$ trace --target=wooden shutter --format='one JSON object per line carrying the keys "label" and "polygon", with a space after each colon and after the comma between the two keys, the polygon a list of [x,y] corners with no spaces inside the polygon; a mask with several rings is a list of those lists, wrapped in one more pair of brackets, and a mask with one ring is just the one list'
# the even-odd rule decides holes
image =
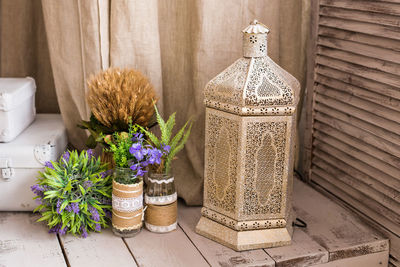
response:
{"label": "wooden shutter", "polygon": [[308,179],[316,185],[325,189],[366,217],[389,237],[391,242],[391,264],[400,265],[400,106],[400,0],[313,0],[313,12],[308,72],[307,91],[307,132],[304,148],[310,153],[306,157],[306,167]]}

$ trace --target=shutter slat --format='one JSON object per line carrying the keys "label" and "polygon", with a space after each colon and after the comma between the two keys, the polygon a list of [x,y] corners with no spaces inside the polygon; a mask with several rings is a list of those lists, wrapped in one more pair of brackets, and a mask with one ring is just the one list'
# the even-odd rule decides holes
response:
{"label": "shutter slat", "polygon": [[360,65],[372,69],[385,72],[390,74],[397,75],[400,79],[400,64],[393,63],[383,60],[375,58],[371,58],[366,56],[349,52],[331,48],[327,47],[319,46],[317,49],[317,54],[324,56],[351,63],[356,62]]}
{"label": "shutter slat", "polygon": [[[316,121],[314,125],[315,129],[323,133],[340,140],[351,146],[353,146],[356,148],[369,154],[370,156],[375,157],[378,162],[382,160],[384,162],[390,165],[395,168],[400,168],[400,158],[394,156],[368,144],[363,142],[359,139],[333,128],[323,123]],[[318,131],[317,133],[316,131],[315,136],[317,138]]]}
{"label": "shutter slat", "polygon": [[348,93],[358,97],[362,99],[367,100],[386,107],[393,109],[397,111],[400,110],[400,101],[391,97],[373,92],[360,87],[351,85],[335,79],[322,75],[317,75],[315,81],[328,87]]}
{"label": "shutter slat", "polygon": [[345,184],[355,189],[361,193],[367,196],[371,196],[371,199],[384,206],[388,211],[391,217],[400,220],[399,215],[394,212],[400,210],[400,204],[397,202],[378,191],[374,189],[369,185],[362,181],[358,180],[353,177],[348,175],[343,171],[334,167],[323,159],[316,156],[313,159],[313,164],[331,175]]}
{"label": "shutter slat", "polygon": [[388,38],[382,37],[366,34],[340,29],[333,28],[321,25],[318,30],[318,36],[330,37],[338,39],[360,43],[395,51],[400,51],[400,41]]}
{"label": "shutter slat", "polygon": [[313,153],[317,155],[321,151],[332,156],[337,160],[341,160],[347,163],[347,164],[361,172],[365,172],[372,177],[375,177],[389,186],[391,186],[397,192],[396,188],[400,188],[400,181],[386,174],[379,171],[367,164],[366,164],[359,160],[350,156],[343,152],[329,145],[326,144],[322,146],[314,147]]}
{"label": "shutter slat", "polygon": [[[377,144],[379,148],[379,142],[389,141],[388,145],[400,144],[400,136],[397,135],[400,125],[391,121],[387,120],[375,115],[353,107],[345,103],[334,100],[334,99],[317,94],[315,97],[316,101],[322,105],[317,104],[314,108],[319,111],[330,116],[335,120],[339,120],[347,123],[376,136],[380,138]],[[380,126],[385,124],[386,122],[390,127],[385,128]]]}
{"label": "shutter slat", "polygon": [[[388,229],[391,229],[391,233],[398,237],[399,229],[399,225],[388,219],[380,213],[379,213],[372,207],[366,204],[364,199],[357,200],[360,198],[355,194],[353,189],[344,185],[339,181],[325,174],[323,178],[319,173],[314,172],[314,168],[312,176],[313,181],[320,185],[327,190],[351,205],[355,207],[369,217],[376,221],[381,225]],[[346,191],[343,189],[346,188]],[[353,198],[353,194],[355,195]]]}
{"label": "shutter slat", "polygon": [[400,87],[400,80],[398,76],[375,70],[357,64],[345,62],[343,61],[327,57],[328,56],[317,55],[316,59],[316,63],[322,65],[332,68],[347,72],[351,74],[357,75],[367,79],[373,80],[396,87]]}
{"label": "shutter slat", "polygon": [[322,65],[328,66],[328,67],[336,69],[360,76],[364,78],[374,80],[386,84],[396,87],[400,87],[400,79],[395,75],[388,74],[383,72],[370,69],[356,64],[345,62],[327,57],[325,56],[317,55],[316,59],[316,63]]}
{"label": "shutter slat", "polygon": [[376,191],[380,192],[384,194],[398,203],[400,203],[400,191],[395,190],[395,189],[380,179],[382,177],[372,177],[368,174],[364,172],[367,172],[367,170],[363,168],[361,171],[354,167],[349,164],[349,162],[342,158],[335,158],[334,155],[330,155],[319,149],[315,149],[313,152],[313,155],[322,159],[331,165],[345,172],[348,176],[353,177],[358,180],[366,183],[376,190]]}
{"label": "shutter slat", "polygon": [[320,15],[348,20],[352,20],[377,24],[395,27],[400,27],[400,20],[399,16],[390,15],[370,12],[361,11],[355,10],[351,10],[340,8],[334,7],[324,6],[320,8]]}
{"label": "shutter slat", "polygon": [[350,186],[348,186],[344,183],[324,170],[316,166],[313,169],[314,173],[323,178],[329,182],[334,182],[336,186],[340,188],[343,191],[350,195],[355,199],[359,201],[363,201],[365,205],[371,208],[377,213],[391,221],[392,225],[397,227],[393,228],[400,230],[400,219],[398,215],[379,203],[366,196],[356,189]]}
{"label": "shutter slat", "polygon": [[400,173],[394,168],[388,164],[382,162],[376,161],[374,157],[369,156],[369,155],[342,142],[333,139],[325,136],[323,143],[317,143],[322,140],[317,138],[314,140],[315,144],[322,146],[325,144],[331,145],[333,147],[355,158],[356,158],[380,171],[387,174],[396,179],[400,181]]}
{"label": "shutter slat", "polygon": [[396,145],[381,138],[381,137],[367,132],[362,129],[352,126],[352,124],[348,124],[342,121],[332,119],[332,117],[319,112],[315,114],[315,119],[324,123],[338,130],[348,133],[348,134],[360,139],[364,142],[381,149],[381,150],[391,154],[398,157],[399,151]]}
{"label": "shutter slat", "polygon": [[322,45],[328,47],[329,47],[362,55],[373,58],[380,59],[399,64],[400,62],[400,54],[396,51],[391,50],[383,48],[372,46],[365,44],[329,37],[319,36],[317,41],[318,45]]}
{"label": "shutter slat", "polygon": [[321,84],[316,86],[316,92],[320,94],[348,104],[354,107],[371,113],[381,117],[395,122],[400,123],[399,112],[382,106],[366,100],[364,100],[353,95],[337,90],[330,88]]}
{"label": "shutter slat", "polygon": [[400,28],[396,27],[391,27],[368,23],[356,21],[340,19],[321,16],[319,22],[320,25],[352,31],[354,32],[358,32],[377,36],[384,37],[391,39],[400,40],[399,32],[400,34]]}
{"label": "shutter slat", "polygon": [[357,10],[364,11],[380,13],[392,15],[400,15],[400,5],[394,3],[398,1],[391,1],[392,3],[386,3],[382,1],[377,2],[373,1],[351,0],[352,1],[346,0],[320,0],[320,5],[324,6],[328,6],[339,7],[353,10]]}
{"label": "shutter slat", "polygon": [[373,80],[368,79],[339,70],[334,69],[326,66],[318,65],[315,70],[316,73],[332,78],[343,81],[343,82],[363,88],[381,94],[398,99],[400,99],[400,91],[398,88],[384,84],[378,82]]}

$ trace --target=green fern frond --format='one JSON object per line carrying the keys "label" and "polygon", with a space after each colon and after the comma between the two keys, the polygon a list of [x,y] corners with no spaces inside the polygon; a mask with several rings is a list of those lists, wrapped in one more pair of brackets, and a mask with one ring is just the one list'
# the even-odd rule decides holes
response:
{"label": "green fern frond", "polygon": [[175,148],[178,144],[178,143],[184,134],[185,132],[185,130],[187,126],[190,121],[189,119],[185,124],[172,139],[169,145],[170,145],[171,149],[171,151],[175,149]]}
{"label": "green fern frond", "polygon": [[161,132],[164,132],[165,130],[166,124],[165,122],[159,113],[159,112],[155,104],[154,103],[154,107],[156,112],[156,118],[160,128]]}
{"label": "green fern frond", "polygon": [[[183,149],[186,142],[187,142],[189,135],[190,137],[191,130],[193,123],[191,122],[189,126],[189,127],[185,133],[177,146],[172,150],[172,148],[167,158],[165,166],[165,172],[168,173],[169,173],[171,166],[172,161],[177,153]],[[186,125],[189,121],[183,126],[186,127]],[[184,129],[186,128],[181,128]]]}
{"label": "green fern frond", "polygon": [[175,125],[175,118],[176,112],[174,112],[169,118],[167,122],[166,123],[164,131],[161,131],[162,137],[161,135],[162,143],[167,144],[168,144],[171,138],[172,134],[172,130]]}

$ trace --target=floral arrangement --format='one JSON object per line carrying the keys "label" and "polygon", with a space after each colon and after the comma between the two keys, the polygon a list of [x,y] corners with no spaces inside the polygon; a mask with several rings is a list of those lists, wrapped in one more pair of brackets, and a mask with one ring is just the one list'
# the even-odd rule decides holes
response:
{"label": "floral arrangement", "polygon": [[65,152],[58,162],[46,162],[45,171],[41,172],[36,184],[30,188],[36,194],[35,198],[39,205],[35,210],[41,212],[41,218],[37,221],[46,221],[50,229],[50,232],[57,233],[62,235],[67,233],[77,234],[86,237],[90,231],[100,232],[102,228],[107,227],[107,217],[111,217],[111,176],[108,175],[105,165],[101,164],[100,158],[96,158],[91,150],[79,152],[75,151],[69,151]]}
{"label": "floral arrangement", "polygon": [[192,123],[190,119],[183,126],[177,133],[173,138],[172,133],[175,123],[175,119],[176,113],[172,113],[166,122],[162,118],[155,104],[154,107],[156,114],[156,119],[160,129],[161,133],[161,138],[159,138],[154,134],[148,130],[140,126],[138,126],[146,135],[148,137],[150,146],[152,147],[152,154],[155,160],[149,162],[149,166],[152,171],[156,173],[165,174],[169,174],[171,168],[172,160],[176,157],[177,153],[183,149],[185,144],[187,141],[191,131]]}
{"label": "floral arrangement", "polygon": [[89,121],[83,121],[78,127],[89,130],[90,134],[86,144],[88,147],[93,148],[99,143],[107,146],[101,134],[111,134],[115,132],[127,132],[129,128],[129,123],[138,124],[146,127],[150,127],[155,124],[153,104],[156,98],[155,92],[153,87],[147,78],[141,72],[131,69],[126,69],[110,68],[91,77],[88,83],[89,90],[87,96],[87,101],[90,107],[92,114]]}
{"label": "floral arrangement", "polygon": [[147,144],[139,125],[134,125],[130,124],[128,132],[116,133],[104,137],[105,142],[109,145],[109,148],[105,150],[113,153],[113,157],[117,167],[124,168],[129,168],[133,171],[132,178],[127,178],[121,182],[125,184],[132,184],[138,182],[137,177],[142,176],[146,173],[147,166],[158,165],[162,163],[162,157],[170,152],[170,145],[162,145],[161,149],[154,147],[148,143]]}

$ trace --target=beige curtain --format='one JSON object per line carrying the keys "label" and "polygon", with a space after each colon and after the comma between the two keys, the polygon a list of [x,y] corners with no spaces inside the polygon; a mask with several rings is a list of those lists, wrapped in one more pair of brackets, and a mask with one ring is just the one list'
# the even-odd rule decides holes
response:
{"label": "beige curtain", "polygon": [[[177,110],[177,127],[181,126],[190,116],[196,120],[190,139],[174,164],[174,173],[179,194],[189,204],[201,204],[202,199],[204,134],[204,110],[202,90],[209,80],[241,56],[241,30],[252,20],[256,18],[270,27],[268,54],[278,63],[300,80],[304,81],[305,51],[305,43],[307,39],[308,17],[308,0],[236,0],[226,1],[204,0],[139,0],[135,1],[123,0],[74,0],[64,1],[42,0],[42,7],[57,97],[61,112],[68,129],[70,142],[78,148],[82,148],[87,134],[75,127],[80,120],[88,118],[90,111],[85,101],[86,80],[90,75],[110,66],[137,68],[147,75],[155,86],[160,99],[159,104],[165,117]],[[35,11],[40,3],[35,2]],[[2,0],[10,3],[15,0]]]}
{"label": "beige curtain", "polygon": [[36,101],[36,108],[38,113],[58,113],[59,109],[57,101],[52,72],[50,63],[49,54],[40,0],[34,0],[30,1],[22,0],[0,0],[0,77],[23,77],[30,76],[34,78],[37,86]]}

